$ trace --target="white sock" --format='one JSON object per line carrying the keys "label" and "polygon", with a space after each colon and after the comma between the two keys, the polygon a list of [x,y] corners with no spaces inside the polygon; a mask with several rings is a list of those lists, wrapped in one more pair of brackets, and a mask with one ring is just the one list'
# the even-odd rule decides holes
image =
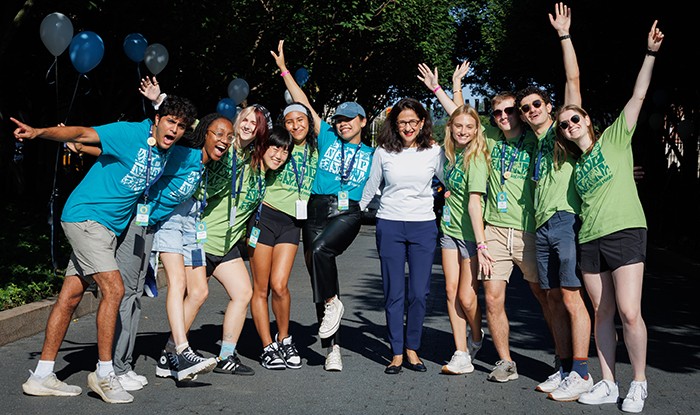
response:
{"label": "white sock", "polygon": [[97,376],[103,378],[109,376],[110,373],[114,372],[113,365],[113,361],[111,360],[109,361],[98,361],[97,368],[96,372]]}
{"label": "white sock", "polygon": [[177,354],[181,354],[184,350],[188,348],[189,346],[188,342],[186,342],[182,344],[176,346],[176,352]]}
{"label": "white sock", "polygon": [[39,360],[37,364],[36,368],[33,374],[38,377],[43,378],[49,375],[54,372],[55,361]]}

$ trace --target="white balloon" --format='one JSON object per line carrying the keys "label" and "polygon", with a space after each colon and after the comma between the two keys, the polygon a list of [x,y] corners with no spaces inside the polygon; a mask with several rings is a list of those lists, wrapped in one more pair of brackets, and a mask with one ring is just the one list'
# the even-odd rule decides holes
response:
{"label": "white balloon", "polygon": [[153,75],[157,75],[165,68],[167,64],[169,59],[169,55],[166,47],[158,43],[150,45],[146,48],[144,59],[145,64],[150,71]]}
{"label": "white balloon", "polygon": [[286,90],[284,94],[284,97],[287,104],[291,104],[293,101],[293,99],[289,91],[290,90]]}
{"label": "white balloon", "polygon": [[71,42],[73,38],[73,26],[69,18],[59,12],[55,12],[48,15],[43,19],[40,28],[40,36],[42,41],[51,54],[57,57],[64,52]]}

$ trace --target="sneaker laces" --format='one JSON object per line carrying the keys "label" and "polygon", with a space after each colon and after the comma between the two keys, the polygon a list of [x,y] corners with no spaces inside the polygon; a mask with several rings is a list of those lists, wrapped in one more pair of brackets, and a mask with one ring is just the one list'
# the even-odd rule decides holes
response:
{"label": "sneaker laces", "polygon": [[183,351],[182,355],[188,360],[192,362],[198,363],[207,359],[200,355],[195,352],[189,347]]}
{"label": "sneaker laces", "polygon": [[289,357],[298,355],[298,353],[293,343],[290,343],[286,344],[281,344],[281,346],[282,352],[284,356],[289,356]]}
{"label": "sneaker laces", "polygon": [[337,309],[334,305],[335,305],[334,301],[331,301],[325,304],[325,308],[324,315],[322,321],[322,325],[328,325],[331,320],[334,319],[334,314],[336,313]]}
{"label": "sneaker laces", "polygon": [[606,381],[600,381],[592,387],[590,391],[587,393],[591,394],[595,394],[599,389],[604,388],[605,388],[605,395],[610,395],[611,393],[611,388]]}
{"label": "sneaker laces", "polygon": [[647,399],[646,398],[647,393],[641,382],[632,382],[628,393],[626,398],[635,401]]}

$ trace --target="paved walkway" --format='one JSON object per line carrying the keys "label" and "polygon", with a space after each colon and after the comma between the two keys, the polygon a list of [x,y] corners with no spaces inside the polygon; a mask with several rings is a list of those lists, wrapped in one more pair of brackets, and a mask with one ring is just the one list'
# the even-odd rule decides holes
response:
{"label": "paved walkway", "polygon": [[[342,326],[344,370],[338,374],[323,371],[324,354],[318,340],[308,275],[299,253],[290,282],[292,301],[291,332],[305,363],[300,370],[268,371],[257,364],[262,347],[249,316],[238,348],[243,360],[257,371],[253,377],[230,376],[213,373],[201,376],[197,382],[177,384],[171,379],[155,377],[156,360],[168,334],[164,289],[157,298],[143,297],[144,311],[136,346],[136,371],[147,376],[150,383],[141,391],[134,392],[135,402],[126,406],[104,404],[95,394],[86,392],[86,376],[95,368],[96,356],[94,313],[73,321],[56,363],[58,377],[85,389],[81,396],[69,398],[41,398],[22,395],[21,387],[40,355],[43,333],[0,347],[3,375],[0,379],[2,410],[3,414],[28,414],[123,413],[129,411],[151,414],[210,414],[214,413],[311,414],[572,414],[622,413],[615,405],[592,407],[576,403],[560,403],[547,400],[545,395],[534,391],[536,384],[552,372],[553,355],[550,337],[534,299],[520,278],[515,278],[509,287],[507,304],[511,325],[511,347],[521,377],[517,380],[502,384],[487,382],[486,377],[497,357],[487,332],[486,342],[475,363],[476,372],[463,376],[440,375],[440,367],[453,353],[453,343],[445,304],[444,283],[438,258],[434,264],[431,292],[420,354],[429,369],[425,374],[405,370],[398,376],[384,375],[383,370],[391,354],[386,341],[381,282],[372,226],[365,225],[354,244],[338,261],[341,272],[341,295],[346,308]],[[648,373],[650,393],[644,414],[700,414],[695,382],[700,383],[700,346],[698,310],[696,296],[699,286],[697,275],[700,265],[668,261],[670,254],[650,249],[648,273],[644,289],[644,311],[649,333]],[[222,319],[227,296],[219,284],[212,280],[209,299],[203,308],[190,335],[192,346],[207,355],[218,353]],[[631,376],[631,368],[623,346],[619,350],[618,375],[624,394]],[[592,357],[590,365],[595,381],[600,375],[597,358]],[[666,267],[659,267],[661,259],[670,262]]]}

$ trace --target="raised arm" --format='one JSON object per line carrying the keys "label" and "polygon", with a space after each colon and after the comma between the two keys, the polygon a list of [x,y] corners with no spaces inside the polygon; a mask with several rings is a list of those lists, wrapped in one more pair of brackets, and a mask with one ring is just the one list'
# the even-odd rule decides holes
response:
{"label": "raised arm", "polygon": [[571,15],[571,9],[561,2],[555,5],[555,15],[548,14],[551,25],[556,30],[559,37],[562,48],[564,65],[566,77],[565,94],[564,105],[573,104],[581,106],[582,102],[580,87],[580,74],[576,55],[570,35]]}
{"label": "raised arm", "polygon": [[651,79],[654,63],[664,37],[663,33],[657,27],[658,20],[655,20],[648,35],[647,44],[647,51],[641,68],[635,83],[632,96],[625,106],[623,110],[627,124],[628,129],[632,129],[637,122]]}
{"label": "raised arm", "polygon": [[321,120],[320,116],[316,113],[308,99],[308,98],[289,71],[286,66],[283,49],[284,40],[279,40],[278,49],[277,53],[271,50],[271,54],[275,60],[276,63],[281,72],[280,73],[284,81],[286,87],[294,101],[299,102],[308,107],[312,114],[314,121],[314,127],[317,134],[320,130]]}
{"label": "raised arm", "polygon": [[458,65],[453,73],[452,77],[453,87],[453,102],[458,106],[464,105],[465,102],[462,91],[462,86],[461,81],[468,72],[469,68],[469,61],[465,61]]}
{"label": "raised arm", "polygon": [[17,140],[22,141],[26,139],[31,140],[37,137],[60,142],[74,142],[86,144],[97,144],[101,142],[96,131],[92,127],[69,126],[61,126],[45,128],[35,128],[23,123],[13,117],[9,118],[18,126],[14,131],[14,135]]}
{"label": "raised arm", "polygon": [[139,92],[146,98],[152,102],[153,108],[157,110],[167,96],[165,93],[161,93],[161,89],[155,76],[152,77],[152,79],[147,76],[141,79],[139,88]]}
{"label": "raised arm", "polygon": [[458,106],[449,97],[441,87],[438,81],[438,71],[437,66],[432,72],[426,64],[422,63],[418,66],[419,73],[418,78],[420,80],[434,93],[449,116]]}

